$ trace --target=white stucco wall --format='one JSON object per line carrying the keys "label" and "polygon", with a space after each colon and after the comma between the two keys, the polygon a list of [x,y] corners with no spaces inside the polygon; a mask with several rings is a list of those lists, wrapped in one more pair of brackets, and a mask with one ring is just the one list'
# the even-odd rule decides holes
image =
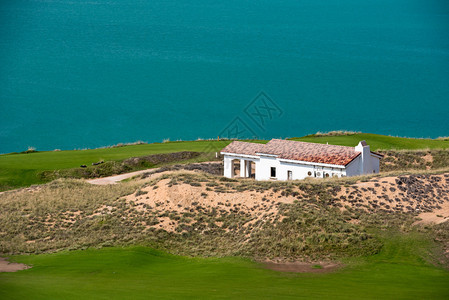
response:
{"label": "white stucco wall", "polygon": [[379,173],[380,171],[380,158],[376,156],[372,155],[372,173]]}
{"label": "white stucco wall", "polygon": [[[292,171],[292,180],[299,180],[304,179],[308,177],[317,177],[324,178],[326,173],[329,174],[329,177],[336,176],[340,177],[344,174],[344,170],[342,168],[323,166],[318,166],[310,164],[305,164],[300,162],[296,163],[293,163],[279,160],[275,157],[261,156],[259,161],[256,164],[256,180],[288,180],[288,171]],[[271,178],[271,170],[272,166],[276,168],[276,178]]]}
{"label": "white stucco wall", "polygon": [[374,155],[369,152],[368,154],[364,154],[368,156],[363,158],[363,154],[359,156],[346,166],[346,176],[355,176],[375,173],[379,173],[380,158]]}

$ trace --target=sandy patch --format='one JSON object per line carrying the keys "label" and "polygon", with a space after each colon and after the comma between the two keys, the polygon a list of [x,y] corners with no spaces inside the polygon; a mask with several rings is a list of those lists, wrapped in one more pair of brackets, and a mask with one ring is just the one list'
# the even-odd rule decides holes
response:
{"label": "sandy patch", "polygon": [[31,267],[24,264],[18,263],[14,263],[8,262],[6,258],[2,257],[0,257],[0,272],[14,272],[31,268]]}
{"label": "sandy patch", "polygon": [[[198,211],[199,207],[206,210],[216,209],[218,212],[235,213],[249,216],[248,220],[244,226],[249,226],[262,219],[273,221],[277,214],[278,210],[278,206],[282,203],[292,203],[296,198],[292,196],[281,196],[281,192],[273,192],[273,190],[267,190],[262,192],[248,191],[217,192],[207,186],[206,182],[201,182],[198,186],[194,186],[180,182],[175,185],[170,184],[171,179],[161,179],[154,187],[153,185],[142,188],[138,197],[136,193],[130,195],[125,198],[128,203],[133,202],[137,210],[150,210],[158,214],[162,214],[165,212],[175,212],[180,214]],[[160,224],[152,226],[157,229],[162,229],[173,232],[176,228],[179,222],[165,217],[159,217]],[[181,173],[188,173],[184,171]]]}
{"label": "sandy patch", "polygon": [[437,209],[431,212],[427,212],[419,214],[418,216],[421,220],[414,223],[417,224],[427,224],[431,223],[438,224],[445,222],[449,220],[449,202],[447,202],[441,205],[441,209]]}

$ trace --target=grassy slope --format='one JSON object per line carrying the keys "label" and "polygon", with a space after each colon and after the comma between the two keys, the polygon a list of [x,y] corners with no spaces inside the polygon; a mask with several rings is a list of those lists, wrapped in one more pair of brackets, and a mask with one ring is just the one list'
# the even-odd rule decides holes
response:
{"label": "grassy slope", "polygon": [[449,148],[449,140],[443,140],[421,139],[408,138],[394,137],[382,135],[365,133],[361,133],[359,134],[355,134],[339,136],[324,136],[316,137],[312,135],[298,138],[290,138],[293,140],[318,143],[327,143],[336,145],[353,146],[357,145],[359,141],[364,140],[371,146],[371,150],[385,149],[428,149],[436,149],[438,148],[445,149]]}
{"label": "grassy slope", "polygon": [[192,141],[190,142],[176,142],[160,143],[126,146],[123,147],[86,150],[58,151],[40,152],[25,154],[14,154],[0,155],[0,191],[2,185],[6,186],[15,187],[41,183],[37,175],[41,171],[73,168],[78,167],[83,164],[89,165],[93,163],[102,160],[108,161],[113,160],[122,160],[128,158],[160,153],[165,153],[185,151],[210,152],[218,151],[228,144],[228,141]]}
{"label": "grassy slope", "polygon": [[72,299],[94,299],[201,298],[269,298],[274,299],[295,297],[341,299],[355,298],[372,299],[384,298],[389,299],[447,299],[449,295],[449,272],[430,265],[424,262],[417,253],[429,247],[431,242],[414,233],[406,235],[397,234],[385,238],[385,248],[377,255],[348,262],[349,267],[337,272],[326,274],[306,274],[280,273],[263,269],[258,265],[247,260],[238,258],[190,258],[168,255],[145,247],[92,249],[83,251],[62,252],[55,254],[24,256],[15,257],[17,261],[32,264],[34,268],[16,273],[0,273],[0,299],[53,299],[57,298]]}
{"label": "grassy slope", "polygon": [[[147,155],[152,154],[185,151],[212,152],[219,151],[229,143],[229,141],[187,141],[185,142],[179,142],[159,143],[90,150],[78,150],[54,152],[41,152],[26,154],[16,154],[0,155],[0,191],[6,189],[42,183],[37,175],[40,171],[74,168],[82,164],[90,165],[91,163],[103,160],[107,161],[112,160],[122,160],[127,158]],[[366,140],[371,146],[371,150],[386,149],[404,149],[449,148],[449,141],[425,139],[420,139],[400,138],[367,133],[340,136],[331,136],[319,137],[309,136],[292,139],[309,142],[327,143],[339,145],[354,146],[361,140]]]}

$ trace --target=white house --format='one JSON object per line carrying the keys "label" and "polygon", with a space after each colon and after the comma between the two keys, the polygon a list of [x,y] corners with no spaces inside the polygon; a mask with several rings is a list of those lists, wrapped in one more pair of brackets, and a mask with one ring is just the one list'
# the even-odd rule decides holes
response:
{"label": "white house", "polygon": [[[224,155],[224,176],[231,178],[236,176],[243,177],[253,177],[257,180],[292,180],[303,179],[307,177],[335,177],[352,176],[375,173],[379,173],[379,162],[383,155],[370,151],[370,147],[362,140],[357,146],[352,147],[322,144],[276,139],[273,139],[266,144],[263,144],[235,141],[222,149],[221,154]],[[240,165],[237,169],[237,161]]]}

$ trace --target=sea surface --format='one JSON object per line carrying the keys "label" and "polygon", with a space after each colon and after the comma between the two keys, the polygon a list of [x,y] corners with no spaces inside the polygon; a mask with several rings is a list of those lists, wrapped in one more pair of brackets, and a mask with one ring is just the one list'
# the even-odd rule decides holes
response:
{"label": "sea surface", "polygon": [[436,0],[188,0],[2,0],[0,4],[0,153],[25,150],[30,146],[40,150],[90,148],[140,140],[151,142],[169,140],[226,137],[294,137],[316,132],[341,129],[413,137],[449,136],[449,1]]}

